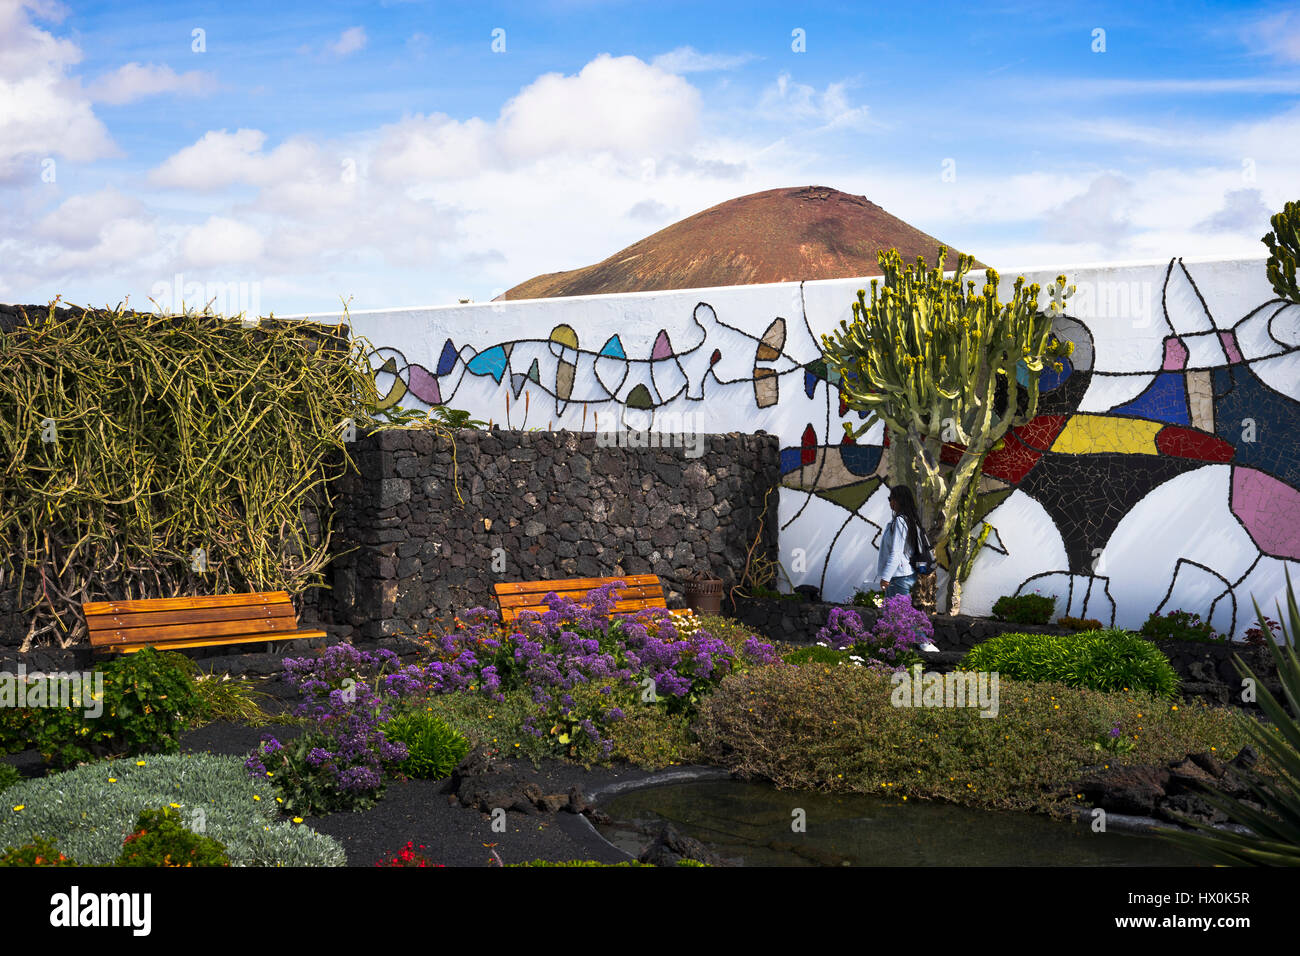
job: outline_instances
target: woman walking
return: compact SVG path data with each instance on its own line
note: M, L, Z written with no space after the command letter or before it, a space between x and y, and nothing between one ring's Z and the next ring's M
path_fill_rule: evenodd
M877 568L877 578L885 598L910 593L916 582L916 570L912 563L926 559L929 549L912 493L902 484L890 490L889 503L894 516L886 526L882 535Z
M889 503L894 516L887 525L882 535L876 575L885 600L900 595L910 595L917 581L917 573L930 574L933 569L931 565L930 544L926 536L911 490L901 484L890 490ZM928 651L937 651L938 647L928 642L920 649Z

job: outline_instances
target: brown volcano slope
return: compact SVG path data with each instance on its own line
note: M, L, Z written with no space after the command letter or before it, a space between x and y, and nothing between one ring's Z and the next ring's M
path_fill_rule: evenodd
M823 186L775 189L743 196L704 210L639 241L599 263L573 270L536 276L506 291L501 299L520 299L677 289L880 275L876 251L896 247L907 263L920 256L932 265L942 242L895 217L862 196L854 196ZM950 247L945 266L955 268L958 252Z

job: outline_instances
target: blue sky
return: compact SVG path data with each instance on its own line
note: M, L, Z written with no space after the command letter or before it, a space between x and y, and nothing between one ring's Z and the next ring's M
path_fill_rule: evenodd
M890 5L819 4L554 2L457 6L433 3L95 3L0 0L0 301L147 305L151 294L170 306L176 287L252 290L245 304L282 314L336 309L342 297L359 309L483 300L535 274L585 265L685 216L735 196L779 186L825 185L868 196L896 216L1003 269L1187 256L1258 256L1269 213L1300 194L1300 12L1281 4Z

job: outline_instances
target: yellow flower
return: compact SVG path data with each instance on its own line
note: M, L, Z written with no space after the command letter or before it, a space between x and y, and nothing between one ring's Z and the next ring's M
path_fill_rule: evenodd
M13 807L13 811L16 812L22 811L25 807L25 804L21 804Z
M293 823L300 824L304 822L302 817L293 817Z
M260 801L260 796L255 794L254 796L253 794L253 800L256 801Z
M138 766L143 766L147 764L144 760L140 760L135 764Z
M108 782L117 782L117 778L110 777L109 779L108 777Z
M182 806L178 803L174 803L174 802L169 804L170 807L175 808L179 808Z

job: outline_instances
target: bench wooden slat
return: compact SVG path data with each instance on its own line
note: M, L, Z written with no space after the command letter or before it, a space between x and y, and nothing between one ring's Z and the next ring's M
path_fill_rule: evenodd
M254 592L238 594L200 596L185 596L173 598L95 602L87 602L82 605L84 614L88 615L117 612L146 612L192 608L229 607L257 603L291 603L290 595L284 591L270 592Z
M201 623L213 621L254 621L272 617L292 616L294 612L291 604L260 604L240 607L218 608L206 608L170 611L124 613L120 614L99 614L87 617L87 624L92 634L99 631L146 625L182 624Z
M554 592L559 597L567 597L582 603L589 591L617 581L624 581L625 587L617 589L615 602L611 611L612 615L629 615L648 608L667 609L662 585L657 575L626 575L621 577L572 579L529 582L509 582L497 584L493 588L503 623L513 623L525 609L545 613L549 609L541 599L548 593Z
M494 590L499 594L535 593L539 591L544 594L549 591L576 590L588 591L615 581L623 581L628 587L645 586L661 587L661 583L657 575L627 575L618 577L596 578L582 578L526 582L505 582L494 585Z
M235 644L321 638L327 636L327 632L319 630L304 630L306 631L280 632L269 634L253 634L214 639L169 641L158 649L169 650L173 649L231 645ZM143 649L145 645L131 645L114 649L122 653L134 653Z
M542 592L505 594L497 594L498 602L503 606L535 605L543 603L542 598L553 590L559 598L568 598L580 601L585 598L589 590L585 588L571 591L556 591L552 588ZM662 588L657 585L653 587L639 587L620 589L617 593L617 600L633 600L642 599L663 601Z
M290 595L284 591L276 591L154 599L90 602L82 604L93 649L131 653L150 645L163 649L188 648L326 637L326 632L316 629L300 630Z
M296 615L291 614L247 620L148 625L143 623L130 627L99 630L91 636L92 646L122 643L151 643L182 639L293 630L297 628Z

